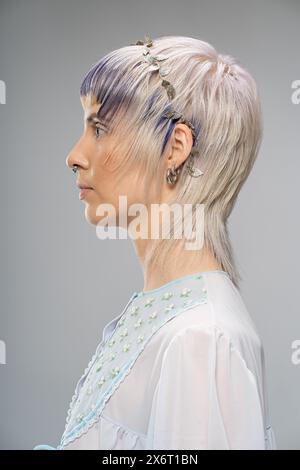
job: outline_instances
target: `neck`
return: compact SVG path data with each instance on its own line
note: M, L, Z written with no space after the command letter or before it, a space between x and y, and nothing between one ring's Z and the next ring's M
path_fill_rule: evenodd
M204 271L223 270L212 254L208 250L203 248L195 253L195 251L181 249L179 248L175 251L169 252L168 261L163 264L163 266L158 263L151 266L145 262L149 240L136 239L134 241L135 249L143 271L144 283L143 291L148 291L159 287L171 281L182 277L191 274Z

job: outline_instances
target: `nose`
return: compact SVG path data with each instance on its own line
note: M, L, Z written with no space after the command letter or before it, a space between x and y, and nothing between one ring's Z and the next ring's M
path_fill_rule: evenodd
M81 142L81 138L77 143L71 150L69 153L66 158L66 164L69 168L73 168L74 164L85 169L89 168L88 167L88 160L85 155Z

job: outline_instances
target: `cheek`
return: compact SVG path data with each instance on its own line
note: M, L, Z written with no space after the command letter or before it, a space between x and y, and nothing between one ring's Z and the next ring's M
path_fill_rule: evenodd
M117 177L116 172L111 172L106 169L103 165L99 163L95 169L93 177L93 181L94 193L91 198L89 202L95 206L94 208L96 211L96 206L103 204L108 204L112 205L115 210L118 211L119 199L120 189L117 183L116 179Z
M123 155L122 148L113 148L113 142L104 140L96 146L94 153L95 157L93 160L92 170L93 176L93 186L101 202L114 204L114 206L119 206L119 195L127 196L127 204L140 203L145 202L145 184L143 176L137 165L135 168L122 165Z
M121 170L115 162L114 156L110 155L102 149L98 154L97 158L94 160L93 165L92 172L94 185L93 186L96 190L98 194L111 200L112 195L120 194L120 187L124 185L124 179L126 179L126 174L121 178Z
M107 154L104 148L98 144L99 145L94 145L93 151L90 160L91 166L90 170L92 179L93 186L98 194L103 194L106 188L110 183L112 179L108 170L107 160Z

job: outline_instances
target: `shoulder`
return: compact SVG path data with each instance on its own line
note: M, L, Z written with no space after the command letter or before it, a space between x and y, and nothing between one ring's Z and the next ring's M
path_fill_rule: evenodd
M234 284L228 276L222 274L218 275L208 272L203 274L204 282L204 287L207 295L205 304L199 304L189 311L183 311L181 320L178 318L177 326L174 322L174 327L178 326L178 334L183 328L191 326L200 327L209 331L222 333L229 338L236 347L240 346L241 342L253 343L257 348L261 347L261 340L256 326L244 300L241 292Z
M187 352L197 348L198 354L202 354L203 350L208 347L218 349L226 348L244 358L248 365L253 369L260 364L262 353L262 343L253 321L247 309L240 292L227 276L208 275L204 275L202 286L206 292L206 300L196 305L183 308L172 318L161 327L151 339L148 350L152 350L162 358L165 353L169 353L177 347Z
M183 311L170 321L165 324L159 331L155 339L156 350L160 350L161 355L164 356L180 352L188 356L199 357L214 354L223 354L233 355L242 360L253 370L260 364L263 352L262 343L260 338L251 319L241 305L237 307L236 305L223 302L218 299L210 298L208 293L208 298L206 303L194 306Z
M239 384L241 379L245 384L250 380L251 384L256 381L255 376L260 382L261 358L261 351L260 347L248 341L237 343L229 333L216 324L208 325L189 325L177 331L165 348L161 358L161 372L168 374L175 368L180 377L183 375L188 379L189 374L194 374L194 378L200 373L201 378L218 376L220 379L229 380L233 383Z

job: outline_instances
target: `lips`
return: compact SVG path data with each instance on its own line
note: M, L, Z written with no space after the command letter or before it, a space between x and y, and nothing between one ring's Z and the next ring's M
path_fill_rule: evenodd
M79 189L93 189L93 188L83 183L80 183L78 182L76 183Z
M92 190L93 190L93 188L84 183L78 182L76 182L76 184L80 190L79 195L79 199L81 200L85 198L88 193Z
M79 195L79 199L84 199L90 191L91 191L94 189L87 187L80 189Z

